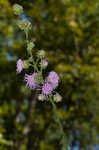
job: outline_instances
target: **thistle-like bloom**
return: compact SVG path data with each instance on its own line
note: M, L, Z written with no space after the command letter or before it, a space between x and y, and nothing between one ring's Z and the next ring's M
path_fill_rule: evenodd
M48 95L52 93L53 92L53 88L51 84L49 83L45 83L42 88L42 93L46 95Z
M48 76L47 78L47 82L51 83L54 89L55 88L58 86L59 81L59 77L57 73L53 71L51 71Z
M18 60L16 65L17 69L16 68L17 73L20 73L23 69L23 61L20 59Z
M35 72L31 75L25 74L24 80L26 81L26 85L30 87L30 89L34 89L38 87L38 82L34 79L37 78L38 74L38 73Z

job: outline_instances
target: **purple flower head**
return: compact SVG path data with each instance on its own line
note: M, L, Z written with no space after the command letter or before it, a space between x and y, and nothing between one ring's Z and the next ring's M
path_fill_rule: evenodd
M20 73L23 69L23 61L20 59L18 60L16 65L17 69L16 68L17 73Z
M44 59L41 59L41 63L40 63L42 68L46 68L48 65L48 60L47 62L46 58L42 58Z
M38 75L39 74L35 72L31 75L25 74L24 80L28 83L26 83L28 87L29 85L30 89L34 89L38 87L38 83L35 79Z
M54 89L55 88L58 86L59 81L59 77L57 73L53 71L51 71L48 76L47 78L47 82L51 83Z
M53 88L51 84L49 83L45 83L42 88L42 93L46 95L48 95L52 93L53 92Z

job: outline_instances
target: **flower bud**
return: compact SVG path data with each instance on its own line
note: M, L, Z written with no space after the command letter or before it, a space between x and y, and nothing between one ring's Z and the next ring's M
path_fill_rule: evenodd
M22 20L18 22L18 26L21 30L28 31L32 28L32 26L30 22L24 19L25 20Z
M14 4L13 7L14 14L20 16L23 12L23 7L18 4Z
M46 59L44 57L43 59L41 59L40 65L44 70L48 65L48 63Z
M43 101L45 100L45 95L41 94L38 95L38 100Z
M53 98L54 102L60 102L62 99L61 95L58 93L56 93Z
M38 50L37 56L41 59L45 57L45 51L44 50L40 50L39 52Z
M29 67L29 62L25 60L23 62L23 68L26 69Z
M17 73L21 73L21 72L23 69L23 61L20 59L19 59L16 64L17 70L16 68Z
M34 78L34 79L37 83L41 83L42 79L42 78L38 73Z
M33 42L29 42L27 45L27 50L30 51L34 48L35 44Z
M20 59L18 60L16 65L17 69L16 68L17 73L22 73L20 72L24 69L27 69L29 66L29 62L26 60L22 60Z

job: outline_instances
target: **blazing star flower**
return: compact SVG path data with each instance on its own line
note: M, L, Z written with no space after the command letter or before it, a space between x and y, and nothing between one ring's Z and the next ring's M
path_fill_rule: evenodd
M51 83L54 89L55 88L58 86L59 81L59 77L57 73L53 71L51 71L48 76L47 78L47 82Z
M25 84L31 88L29 89L34 89L38 87L38 83L35 79L38 75L39 74L35 72L31 75L25 74L24 80L28 83Z
M23 69L23 62L20 58L17 62L16 67L17 65L17 70L16 68L17 73L20 73Z
M41 59L41 60L40 64L42 68L46 68L48 65L48 63L46 59L45 58Z
M45 83L42 88L42 93L46 95L48 95L52 93L53 92L53 88L51 84L49 83Z

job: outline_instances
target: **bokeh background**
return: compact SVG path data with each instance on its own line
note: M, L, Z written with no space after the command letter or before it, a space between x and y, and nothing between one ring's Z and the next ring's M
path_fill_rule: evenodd
M12 6L15 3L21 4L24 8L25 12L22 16L23 19L26 18L30 20L33 26L30 34L35 44L35 51L42 49L46 51L49 64L47 71L54 70L60 75L61 81L60 85L58 89L63 98L61 103L57 104L57 111L62 122L67 139L67 144L68 150L99 150L99 76L99 0L0 0L0 150L60 150L59 140L58 136L59 132L56 124L53 119L52 108L50 103L33 101L33 92L28 90L23 81L24 72L20 75L16 75L16 62L18 58L24 59L27 57L25 39L25 35L20 31L16 25L16 18L13 13Z

